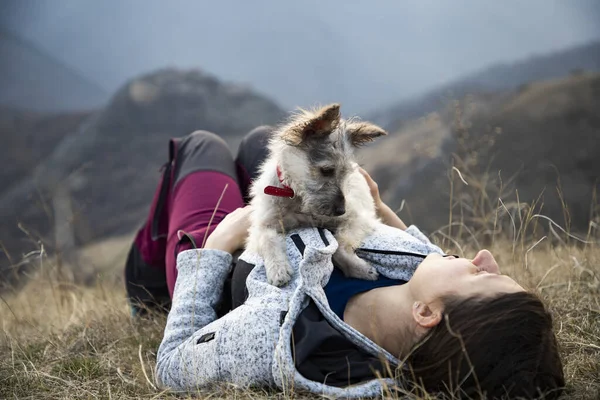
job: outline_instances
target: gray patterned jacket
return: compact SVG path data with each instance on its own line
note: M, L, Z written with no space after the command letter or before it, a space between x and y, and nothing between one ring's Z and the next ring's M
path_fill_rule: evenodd
M338 245L329 231L325 231L325 241L316 228L304 228L289 233L287 237L287 254L295 273L290 283L282 289L268 284L264 268L258 255L245 252L240 258L256 266L247 278L248 299L245 303L217 320L215 309L222 293L224 282L231 268L232 256L223 251L198 249L181 252L177 258L178 275L163 340L157 354L156 375L161 385L176 390L188 391L225 381L241 387L258 386L277 386L286 393L293 388L330 396L357 397L381 395L384 386L391 383L384 380L374 380L344 388L330 386L306 379L296 371L290 343L292 328L299 314L307 304L310 296L328 322L362 350L374 355L381 355L395 368L399 360L338 318L330 309L323 288L330 276L333 268L331 258ZM364 241L358 254L376 266L379 273L391 278L409 280L422 258L410 254L426 255L433 252L442 253L439 247L435 246L413 225L405 231L381 225ZM306 246L303 255L293 241L294 234L300 237ZM281 312L286 312L284 320L280 322Z

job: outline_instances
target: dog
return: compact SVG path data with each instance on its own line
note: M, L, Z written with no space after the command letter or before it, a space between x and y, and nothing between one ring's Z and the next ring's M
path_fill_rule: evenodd
M333 231L339 246L332 259L346 276L369 280L377 280L378 274L374 268L355 254L355 250L379 222L374 202L365 179L360 173L353 155L354 149L388 133L374 124L351 119L346 121L340 117L340 104L332 104L312 111L301 110L290 118L289 122L275 131L268 145L269 155L261 167L259 177L253 182L250 192L253 209L246 248L263 256L268 283L281 287L288 283L293 273L286 256L285 233L291 229L306 226L322 227Z

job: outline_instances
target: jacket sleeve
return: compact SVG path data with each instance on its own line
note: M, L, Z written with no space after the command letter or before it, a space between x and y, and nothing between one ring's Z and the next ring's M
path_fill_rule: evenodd
M179 390L184 390L210 383L217 378L218 365L219 361L214 338L221 324L217 317L215 309L221 297L225 280L231 268L232 256L225 252L218 250L194 249L179 253L177 260L178 275L173 294L171 309L169 313L163 339L157 354L156 376L160 385ZM199 347L199 342L214 341Z
M414 225L410 225L406 230L406 232L423 243L427 244L431 244L431 241Z

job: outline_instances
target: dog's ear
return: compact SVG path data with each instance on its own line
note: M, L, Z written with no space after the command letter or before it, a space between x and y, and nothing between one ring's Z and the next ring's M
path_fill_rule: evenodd
M387 135L387 132L378 126L368 122L351 122L346 125L346 132L350 139L352 146L358 147L367 143L374 141L378 137L385 135Z
M331 104L311 113L305 113L300 116L297 123L293 123L291 127L283 133L284 140L293 145L299 145L305 140L310 137L316 137L329 135L338 125L340 121L340 104Z

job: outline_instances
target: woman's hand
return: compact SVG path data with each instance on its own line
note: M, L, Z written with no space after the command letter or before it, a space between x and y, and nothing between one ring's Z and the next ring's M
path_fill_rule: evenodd
M381 200L378 188L378 185L365 170L361 167L359 167L359 172L362 174L366 181L369 187L370 191L371 194L374 200L376 208L379 209L380 205L383 204L382 200Z
M391 210L381 199L378 187L378 185L363 168L359 167L359 170L367 182L368 185L375 204L377 214L384 224L401 229L406 231L407 228L403 221L398 217L396 213Z
M204 249L215 249L225 251L232 254L237 250L243 248L246 239L248 234L248 230L250 226L250 215L252 211L251 205L236 209L225 217L217 226L207 239Z

